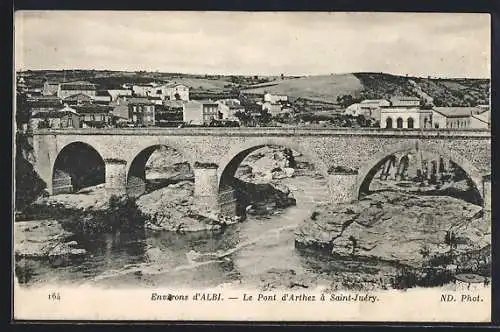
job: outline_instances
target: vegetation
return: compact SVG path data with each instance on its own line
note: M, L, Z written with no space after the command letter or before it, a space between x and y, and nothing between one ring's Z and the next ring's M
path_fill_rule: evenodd
M23 209L37 198L43 194L46 186L44 182L40 178L33 168L32 164L28 161L25 155L31 153L32 148L29 143L26 135L17 133L16 138L15 175L15 208L19 211Z

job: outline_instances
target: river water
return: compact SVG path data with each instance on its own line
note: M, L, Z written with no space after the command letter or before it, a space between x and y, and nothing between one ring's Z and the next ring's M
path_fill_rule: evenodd
M304 253L294 248L294 231L298 224L310 215L316 203L327 200L327 188L325 179L306 176L296 176L282 181L292 190L298 204L277 212L270 216L250 216L243 222L231 226L218 233L194 233L181 235L169 232L148 232L140 235L120 234L104 234L97 238L91 239L75 238L89 252L83 260L65 266L55 267L46 262L31 262L31 275L26 285L39 285L52 283L63 284L88 284L106 287L170 287L213 287L223 284L228 284L259 287L263 289L298 284L306 287L314 281L321 284L322 277L327 284L332 275L349 267L354 262L334 262L316 253ZM352 269L359 269L359 264L353 264ZM362 267L367 268L365 261Z

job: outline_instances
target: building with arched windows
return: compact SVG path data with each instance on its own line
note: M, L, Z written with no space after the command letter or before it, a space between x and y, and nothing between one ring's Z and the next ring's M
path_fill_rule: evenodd
M405 129L432 128L433 112L429 109L424 109L420 107L420 100L415 97L403 97L391 99L391 104L388 106L382 106L380 112L380 127L390 129Z
M433 107L433 116L434 120L433 124L433 128L448 128L453 129L476 128L490 128L490 116L491 112L482 108L476 107Z

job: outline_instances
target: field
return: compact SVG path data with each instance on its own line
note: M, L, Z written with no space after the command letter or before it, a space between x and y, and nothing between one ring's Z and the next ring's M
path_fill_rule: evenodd
M353 95L359 95L363 88L361 81L352 74L342 74L338 75L332 75L312 76L290 79L286 79L274 81L275 85L268 84L263 87L259 86L255 88L241 90L243 92L261 94L267 92L271 93L288 95L293 99L300 98L324 102L336 103L338 96L349 94Z

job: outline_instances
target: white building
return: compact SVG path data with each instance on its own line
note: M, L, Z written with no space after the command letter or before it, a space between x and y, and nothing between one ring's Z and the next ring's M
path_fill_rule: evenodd
M375 100L363 100L362 102L353 104L347 107L343 114L356 117L361 115L372 118L380 122L380 111L382 107L386 107L390 106L390 101L383 99L379 99Z
M183 122L196 125L200 125L209 124L213 120L218 120L222 119L222 113L219 112L219 104L213 101L208 100L198 101L189 101L184 104L183 113Z
M219 106L219 111L222 115L222 119L226 119L234 121L239 121L239 119L234 115L238 112L245 112L245 108L243 107L238 99L220 99L222 100L217 100L216 102Z
M267 110L272 116L276 116L281 113L283 104L279 103L274 103L269 101L265 101L262 105L262 110Z
M164 95L169 99L167 100L178 100L189 101L189 89L186 85L174 83L170 83L166 85L165 86L165 91Z
M77 81L73 82L63 83L59 84L57 92L57 96L61 99L74 95L78 94L82 94L87 95L95 99L96 93L96 85L92 83L84 81Z
M147 97L158 97L162 100L180 100L189 101L189 89L186 85L176 83L160 84L152 82L152 83L132 85L132 89L134 96Z
M116 101L117 100L119 96L132 96L132 90L130 89L109 89L108 92L111 97L112 101Z
M287 102L288 100L288 96L284 95L274 95L270 93L266 93L265 95L264 93L264 102L276 103L283 102Z
M491 113L489 110L484 110L478 107L435 107L432 109L433 113L433 128L445 128L458 129L473 128L477 129L490 127Z

